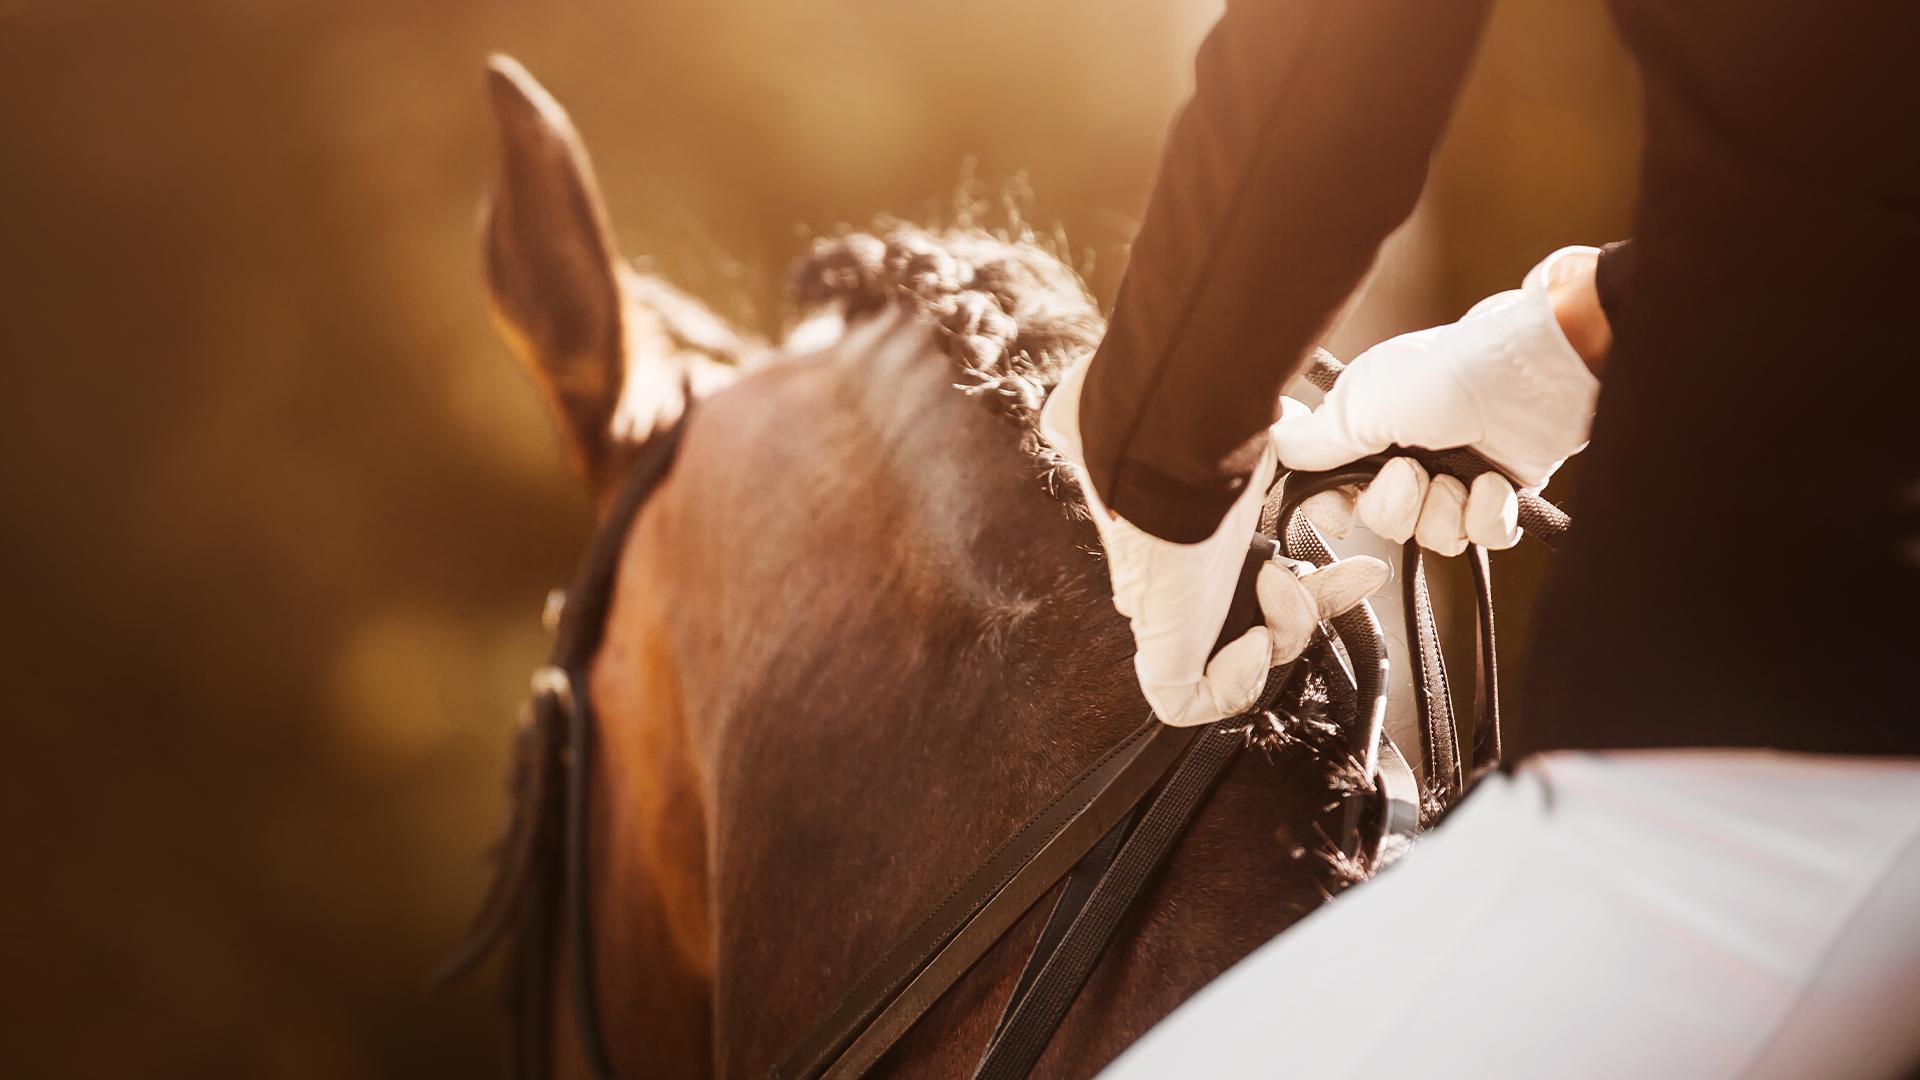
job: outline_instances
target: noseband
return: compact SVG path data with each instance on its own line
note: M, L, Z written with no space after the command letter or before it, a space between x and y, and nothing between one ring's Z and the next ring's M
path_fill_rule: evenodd
M775 1080L842 1080L863 1075L1047 893L1063 887L976 1069L976 1078L1027 1076L1134 905L1231 765L1277 711L1287 711L1314 688L1339 720L1341 745L1369 782L1340 798L1340 853L1377 866L1390 837L1410 838L1460 800L1470 780L1499 762L1500 745L1490 568L1484 548L1468 547L1476 595L1476 727L1470 767L1463 761L1420 548L1410 541L1403 550L1401 574L1427 783L1425 787L1384 728L1390 660L1380 624L1368 602L1324 625L1301 658L1271 670L1256 706L1243 715L1196 728L1169 728L1151 717L1091 764L863 975L769 1074ZM579 1042L593 1076L614 1077L595 988L587 847L595 725L586 676L606 628L616 572L632 522L671 466L687 419L647 443L591 544L561 608L552 655L533 679L533 699L515 750L515 775L521 796L502 848L500 867L475 926L441 977L455 978L510 937L517 1076L544 1077L551 1059L552 973L561 947L568 953ZM1243 571L1241 595L1222 639L1253 623L1250 583L1261 564L1277 557L1324 567L1335 558L1298 507L1317 492L1370 482L1387 454L1325 473L1290 473L1274 491ZM1395 451L1466 482L1496 467L1471 450ZM1571 524L1557 507L1523 493L1520 524L1530 534L1551 543ZM1324 390L1339 376L1340 364L1322 351L1306 376Z

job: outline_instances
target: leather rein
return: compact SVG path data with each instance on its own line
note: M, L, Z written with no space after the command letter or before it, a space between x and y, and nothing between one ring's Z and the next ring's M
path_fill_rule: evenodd
M1485 549L1467 548L1476 594L1476 727L1471 757L1463 759L1420 548L1410 541L1403 549L1401 573L1426 785L1384 729L1389 661L1385 638L1369 601L1324 625L1302 658L1271 670L1258 702L1248 713L1199 728L1171 728L1148 716L1142 724L1088 766L867 971L769 1073L772 1080L843 1080L864 1075L1042 898L1065 882L976 1068L976 1078L1022 1078L1032 1069L1136 902L1259 726L1314 679L1340 719L1340 741L1371 782L1341 797L1340 853L1376 866L1390 838L1409 839L1460 800L1472 778L1499 763L1500 743L1490 566ZM563 598L549 662L534 674L530 707L517 736L513 779L518 796L492 887L465 942L436 978L455 979L511 938L509 981L517 1077L545 1077L551 1067L553 970L565 951L579 1043L592 1076L614 1078L596 990L588 867L589 799L596 734L587 673L604 635L618 566L632 522L672 465L685 423L686 417L644 446ZM1251 579L1263 562L1277 557L1324 567L1335 558L1298 507L1319 491L1369 482L1388 454L1323 473L1292 473L1274 488L1243 572L1238 616L1246 621ZM1466 482L1495 466L1471 450L1398 451ZM1551 544L1571 525L1564 512L1533 495L1521 494L1522 529ZM1317 352L1305 377L1326 390L1342 370L1332 356Z

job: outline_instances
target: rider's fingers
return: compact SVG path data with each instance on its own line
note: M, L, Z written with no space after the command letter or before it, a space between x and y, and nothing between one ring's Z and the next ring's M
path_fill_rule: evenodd
M1387 462L1356 501L1356 513L1361 522L1378 535L1393 542L1402 543L1413 536L1430 482L1426 470L1411 457L1396 457Z
M1342 486L1317 493L1302 501L1298 510L1321 532L1334 539L1344 539L1350 534L1355 515L1355 501L1359 492L1354 486Z
M1465 515L1465 534L1469 541L1490 550L1505 550L1517 544L1522 533L1519 523L1517 493L1510 482L1498 472L1488 471L1477 476L1470 488Z
M1298 576L1278 562L1263 565L1255 586L1271 644L1271 663L1276 665L1292 661L1304 652L1320 623L1346 613L1384 585L1391 576L1390 568L1379 559L1359 555Z
M1467 541L1465 518L1469 493L1466 485L1453 476L1443 474L1432 477L1422 506L1413 537L1421 546L1444 556L1455 556L1464 551Z
M1264 685L1270 664L1271 638L1266 627L1254 627L1216 652L1206 665L1204 682L1220 718L1235 716L1248 711L1254 706Z
M1317 620L1329 620L1345 614L1384 586L1392 575L1386 562L1369 556L1352 556L1300 576L1299 582L1313 598Z
M1305 650L1320 620L1315 598L1291 571L1278 563L1269 562L1261 568L1256 583L1256 591L1271 645L1271 662L1276 665L1294 660Z

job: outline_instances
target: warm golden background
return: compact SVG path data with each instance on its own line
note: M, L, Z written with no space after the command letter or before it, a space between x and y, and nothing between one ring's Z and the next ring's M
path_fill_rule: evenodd
M0 298L8 371L0 408L8 630L4 645L6 901L0 1073L10 1076L462 1076L495 1074L501 1038L486 982L430 999L421 984L467 917L503 807L502 760L524 678L545 647L536 617L545 588L563 578L589 525L531 393L486 327L476 271L475 215L493 152L480 75L488 51L515 53L570 107L593 148L628 253L644 253L722 310L766 328L776 324L781 271L807 228L942 211L969 155L990 190L1024 173L1030 219L1093 255L1095 287L1110 298L1192 51L1218 3L1139 0L811 0L606 0L544 5L478 0L0 0ZM1429 206L1348 340L1449 317L1559 243L1619 236L1630 199L1637 110L1631 76L1594 3L1506 0L1440 163ZM1517 613L1537 568L1523 559L1505 598Z

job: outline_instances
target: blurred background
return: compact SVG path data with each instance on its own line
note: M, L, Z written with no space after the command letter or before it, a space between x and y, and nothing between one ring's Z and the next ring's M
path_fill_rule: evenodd
M622 242L725 313L767 331L779 325L781 274L808 234L884 214L942 217L969 158L986 191L1024 186L1028 221L1063 231L1103 302L1110 300L1195 48L1218 0L981 0L965 5L875 0L582 0L562 5L473 0L0 0L0 300L8 366L0 404L0 559L9 580L4 648L7 871L0 1073L11 1076L463 1076L499 1074L503 1041L490 978L428 997L424 976L456 939L481 889L504 810L504 752L528 673L545 652L537 617L545 590L565 577L590 525L533 393L487 327L477 271L476 214L494 152L480 78L489 51L514 53L569 107L591 146ZM1503 0L1424 203L1335 345L1344 355L1388 333L1451 318L1561 244L1624 235L1637 146L1637 89L1597 2ZM1537 559L1513 555L1502 601L1517 668Z

